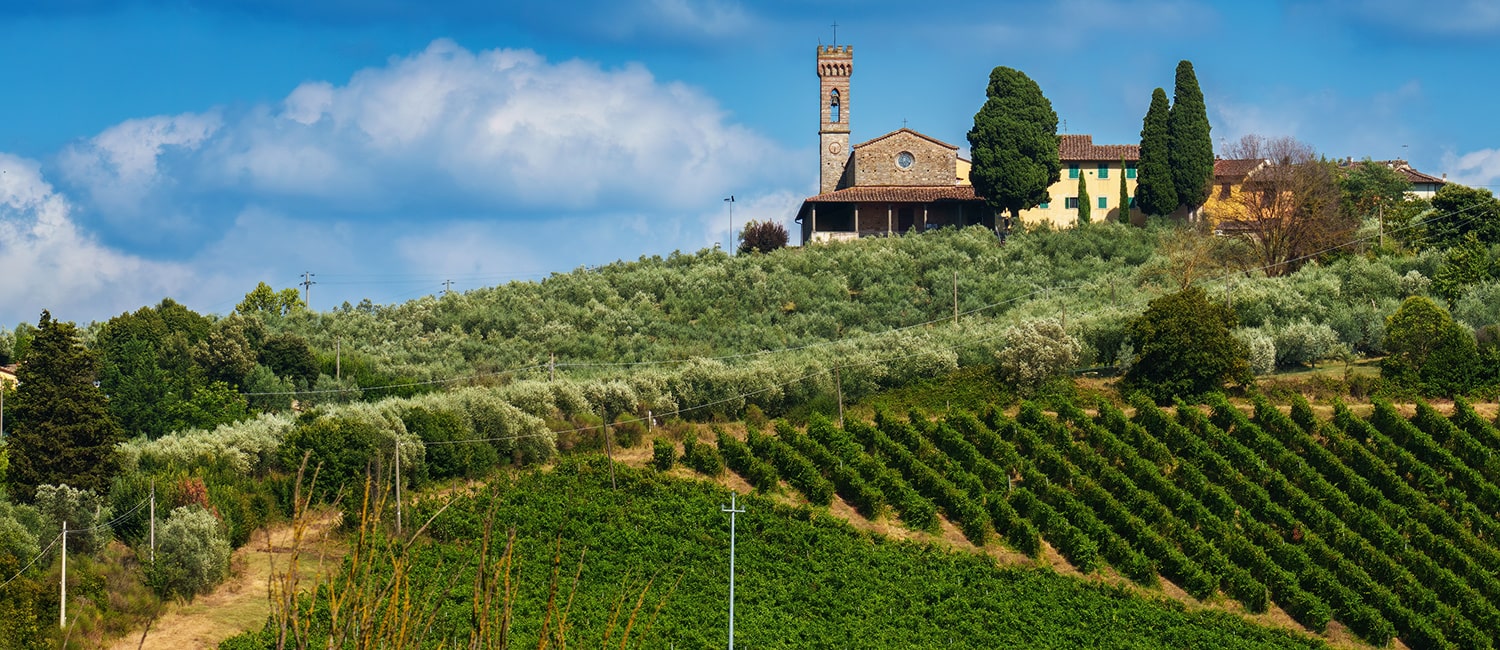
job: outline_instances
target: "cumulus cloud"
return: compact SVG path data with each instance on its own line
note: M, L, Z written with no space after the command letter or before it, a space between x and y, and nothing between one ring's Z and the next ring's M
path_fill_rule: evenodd
M65 152L61 168L98 210L115 219L148 214L140 208L165 193L176 208L199 216L213 210L190 208L193 201L249 196L264 204L311 201L331 213L361 213L369 218L410 208L439 206L457 213L509 213L520 207L568 211L626 208L679 209L714 201L727 184L786 179L786 166L767 163L784 154L770 141L735 123L712 98L684 84L659 81L640 64L611 69L577 59L553 64L534 51L501 49L475 52L441 39L420 52L356 73L342 86L319 80L296 87L282 102L226 117L217 112L131 120ZM162 223L157 213L143 227Z
M51 309L57 318L68 320L88 318L128 310L150 303L186 285L192 276L186 265L156 262L109 249L79 229L73 221L71 204L46 180L36 162L0 152L0 278L0 322L34 321L42 309Z
M1492 187L1500 183L1500 149L1491 148L1473 151L1459 155L1450 154L1444 157L1444 167L1449 175L1450 180L1466 185Z

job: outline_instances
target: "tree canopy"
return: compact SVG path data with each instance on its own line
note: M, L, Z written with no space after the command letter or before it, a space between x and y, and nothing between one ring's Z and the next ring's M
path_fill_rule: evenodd
M121 436L119 426L108 412L106 396L95 384L98 372L98 356L84 346L74 324L53 320L49 312L43 311L25 363L19 369L15 405L7 405L10 454L8 482L20 498L30 500L38 486L65 484L75 488L106 493L115 470L115 445Z
M1470 187L1450 182L1438 190L1431 200L1435 213L1424 221L1424 241L1429 245L1446 248L1459 244L1466 234L1473 232L1483 244L1489 245L1500 243L1500 201L1487 189Z
M1086 182L1086 172L1080 171L1077 190L1078 198L1078 224L1085 224L1090 223L1092 208Z
M251 292L247 293L242 301L235 309L236 313L244 315L275 315L284 316L297 309L301 309L307 307L301 296L295 288L287 288L278 292L264 282L260 282Z
M1170 165L1178 206L1195 208L1205 203L1213 176L1214 156L1206 105L1191 62L1184 60L1177 65L1173 101L1169 118Z
M974 119L974 125L968 134L973 162L970 177L976 193L984 197L995 212L1008 211L1014 219L1021 210L1031 208L1049 200L1048 187L1058 179L1061 168L1056 131L1059 118L1035 81L1020 71L1002 66L992 70L987 88L987 100Z
M1455 322L1447 310L1425 297L1413 296L1406 299L1397 311L1386 319L1385 347L1390 353L1381 363L1381 377L1396 384L1430 394L1451 396L1471 391L1480 373L1476 341L1465 327Z
M1179 205L1171 167L1170 109L1165 92L1162 88L1155 88L1149 108L1143 120L1136 191L1137 207L1147 215L1162 216L1170 213Z
M1211 301L1200 287L1188 287L1181 291L1154 299L1143 313L1128 324L1127 331L1136 353L1122 384L1125 390L1141 390L1158 403L1167 403L1176 398L1191 398L1222 389L1225 382L1247 383L1251 380L1247 346L1230 333L1239 322L1233 308Z

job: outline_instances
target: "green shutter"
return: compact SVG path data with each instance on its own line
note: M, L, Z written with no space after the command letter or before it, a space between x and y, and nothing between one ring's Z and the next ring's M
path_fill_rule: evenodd
M1049 202L1042 202L1039 204L1039 208L1044 210L1049 209Z
M1079 165L1075 164L1069 164L1069 178L1074 179L1078 178L1080 171Z
M1098 178L1103 179L1107 179L1109 176L1109 167L1107 163L1100 162L1097 167L1098 173Z
M1137 178L1137 168L1136 164L1132 163L1127 165L1126 170L1126 179L1133 179Z
M1102 197L1098 197L1097 204L1098 209L1107 209L1107 197L1100 196Z

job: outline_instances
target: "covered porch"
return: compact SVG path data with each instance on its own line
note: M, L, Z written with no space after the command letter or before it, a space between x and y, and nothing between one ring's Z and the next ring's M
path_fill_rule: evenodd
M975 197L970 186L945 187L856 187L823 194L805 200L795 220L801 224L802 243L847 240L871 236L887 236L915 231L920 232L948 226L959 227L978 225L994 228L996 224L994 214L983 200Z

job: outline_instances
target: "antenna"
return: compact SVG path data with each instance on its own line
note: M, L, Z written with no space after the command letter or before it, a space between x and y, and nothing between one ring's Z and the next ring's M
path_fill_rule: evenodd
M833 39L832 44L837 47L837 32L838 24L836 21L831 25L833 32Z

